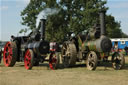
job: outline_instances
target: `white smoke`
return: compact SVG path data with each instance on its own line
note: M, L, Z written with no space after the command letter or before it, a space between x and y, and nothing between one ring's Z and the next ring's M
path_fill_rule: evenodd
M49 15L56 14L59 12L59 9L55 8L46 8L42 11L41 11L37 17L36 22L36 29L38 26L41 18L42 19L47 19L48 14Z

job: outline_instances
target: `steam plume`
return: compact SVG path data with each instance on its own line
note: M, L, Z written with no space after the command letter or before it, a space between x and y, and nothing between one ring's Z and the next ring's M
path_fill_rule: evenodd
M46 8L42 11L41 11L37 17L36 24L36 29L38 26L41 18L42 19L47 19L48 14L49 15L56 14L59 12L59 9L55 8Z

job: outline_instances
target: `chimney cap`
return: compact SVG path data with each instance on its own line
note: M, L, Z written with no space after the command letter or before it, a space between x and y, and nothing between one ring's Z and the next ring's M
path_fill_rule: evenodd
M43 19L39 19L42 21L46 21L46 19L42 18Z
M102 13L106 13L106 10L102 9L98 12Z

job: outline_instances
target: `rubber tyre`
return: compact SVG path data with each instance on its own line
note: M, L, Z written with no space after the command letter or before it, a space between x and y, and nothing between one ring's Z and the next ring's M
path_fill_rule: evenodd
M18 53L17 55L18 52L17 51L18 49L16 43L17 42L7 42L4 47L3 58L4 65L7 67L13 67L15 65L17 58Z

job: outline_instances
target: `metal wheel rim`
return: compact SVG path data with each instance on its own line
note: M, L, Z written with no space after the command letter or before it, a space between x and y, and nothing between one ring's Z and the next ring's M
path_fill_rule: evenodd
M13 54L11 44L11 42L10 42L6 43L6 44L4 48L3 56L3 60L6 67L7 65L7 68L10 64L12 60L12 56Z
M49 68L50 67L53 71L55 69L57 61L57 59L56 54L55 56L54 54L50 56Z
M27 50L25 56L24 61L24 65L27 70L31 68L31 62L32 56L29 50Z
M115 58L114 56L113 63L113 67L116 69L120 69L122 65L121 64L121 57L118 53L118 56L117 54Z
M97 66L97 60L98 62L97 58L97 54L93 51L91 51L88 53L87 62L87 68L90 70L95 70Z
M66 48L66 46L64 46L62 47L63 50L62 50L62 61L64 63L65 67L69 65L69 60L66 59L66 61L65 60L64 58L65 56L67 57L68 56L67 53L68 51L66 49L68 49L68 48ZM65 63L66 62L66 63Z
M62 49L62 56L66 56L66 47L63 46Z
M95 65L94 60L94 55L93 54L89 54L89 60L88 58L89 62L88 60L88 65L90 69L93 69L94 65Z

